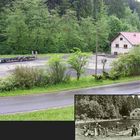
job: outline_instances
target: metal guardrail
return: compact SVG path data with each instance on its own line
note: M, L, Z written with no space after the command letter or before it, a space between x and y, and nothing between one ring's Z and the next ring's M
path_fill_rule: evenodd
M0 59L0 63L8 63L17 62L30 61L34 60L37 58L34 56L19 56L21 57L8 58L2 58Z

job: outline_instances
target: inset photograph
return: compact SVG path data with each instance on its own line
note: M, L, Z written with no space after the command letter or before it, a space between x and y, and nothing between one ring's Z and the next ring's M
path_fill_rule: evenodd
M75 95L75 139L78 140L140 140L140 95Z

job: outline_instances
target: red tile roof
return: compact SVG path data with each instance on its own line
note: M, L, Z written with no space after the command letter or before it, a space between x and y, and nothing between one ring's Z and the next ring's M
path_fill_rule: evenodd
M120 32L120 34L121 34L133 45L140 45L140 32Z

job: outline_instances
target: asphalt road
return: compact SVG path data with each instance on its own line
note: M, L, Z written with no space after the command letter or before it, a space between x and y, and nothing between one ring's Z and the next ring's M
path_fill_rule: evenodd
M25 112L37 110L52 108L61 107L72 105L74 104L74 95L77 94L140 94L140 81L136 81L136 82L127 83L123 84L117 84L106 86L99 87L93 88L86 88L77 90L58 92L60 93L49 94L31 95L22 96L10 97L0 97L0 114L7 114L21 112Z

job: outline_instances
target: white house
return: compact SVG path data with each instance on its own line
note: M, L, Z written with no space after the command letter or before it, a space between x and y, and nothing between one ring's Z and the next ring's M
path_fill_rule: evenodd
M140 32L120 32L111 42L111 54L115 55L119 54L123 54L127 53L133 48L136 46L140 45Z
M140 108L137 108L133 110L130 114L130 119L140 119Z

